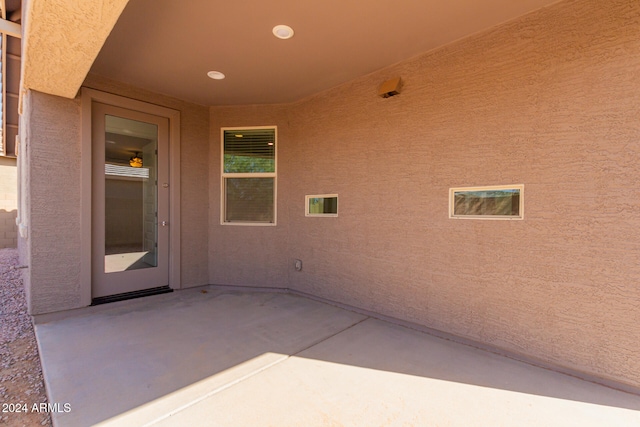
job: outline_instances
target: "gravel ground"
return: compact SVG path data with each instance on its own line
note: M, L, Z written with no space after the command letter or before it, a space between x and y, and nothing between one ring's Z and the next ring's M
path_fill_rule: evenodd
M17 249L0 249L0 425L17 426L52 426L49 413L39 411L40 404L47 402L40 360L31 319L27 312L24 290L20 270L14 268L18 263Z

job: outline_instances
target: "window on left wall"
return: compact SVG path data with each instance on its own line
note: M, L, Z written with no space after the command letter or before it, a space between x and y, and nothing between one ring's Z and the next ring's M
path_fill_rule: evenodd
M222 180L221 223L239 225L276 225L276 220L277 130L275 126L263 127L227 128L221 128L222 150L221 162Z

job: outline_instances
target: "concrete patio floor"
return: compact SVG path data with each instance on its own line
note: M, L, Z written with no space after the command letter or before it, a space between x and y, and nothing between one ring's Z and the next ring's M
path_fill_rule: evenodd
M53 414L54 426L299 426L640 426L640 397L541 368L293 294L223 290L211 286L88 308L35 325L50 403L59 403L61 411Z

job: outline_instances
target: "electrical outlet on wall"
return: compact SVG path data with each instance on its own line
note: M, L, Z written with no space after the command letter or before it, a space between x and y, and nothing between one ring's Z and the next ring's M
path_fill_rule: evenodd
M295 259L294 262L294 267L296 271L302 271L302 261L298 259Z

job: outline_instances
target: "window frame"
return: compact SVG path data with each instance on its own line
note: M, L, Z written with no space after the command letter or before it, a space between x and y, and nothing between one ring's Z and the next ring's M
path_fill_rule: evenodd
M220 208L220 225L248 226L277 226L277 179L278 135L277 126L273 125L268 126L253 126L231 127L220 127L220 162L221 190L220 195L221 199ZM246 130L259 130L273 129L274 133L274 172L264 172L254 173L250 172L240 173L226 173L224 167L225 143L224 135L226 131L239 132ZM227 197L225 185L227 178L273 178L273 222L247 221L226 221L226 215Z
M313 195L305 195L305 217L338 217L339 207L338 194L317 194ZM309 204L309 200L315 198L336 198L336 213L310 213Z
M474 187L455 187L449 189L449 219L496 220L509 220L511 221L524 219L524 184L515 184L513 185L476 186ZM455 194L462 192L495 191L498 190L519 190L519 204L518 202L519 213L517 216L513 215L454 215L455 203Z

